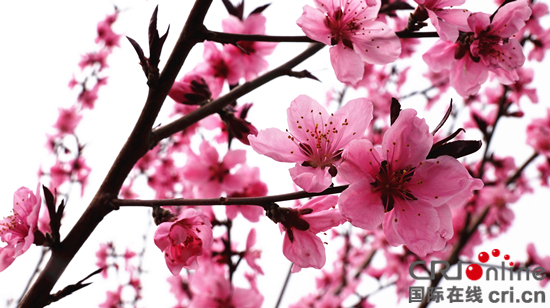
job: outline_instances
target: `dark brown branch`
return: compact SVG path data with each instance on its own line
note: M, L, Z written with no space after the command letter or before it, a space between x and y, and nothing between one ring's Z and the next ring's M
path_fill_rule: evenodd
M113 210L108 201L117 196L123 182L137 161L149 150L151 134L151 129L163 103L183 63L192 47L202 40L202 31L197 31L197 26L202 26L204 18L213 0L197 0L191 11L178 40L157 82L150 88L146 102L141 114L132 132L112 166L94 198L71 231L56 249L52 249L51 257L33 285L22 301L20 307L27 308L42 307L46 305L50 294L55 284L80 248L103 218Z
M255 89L280 76L286 75L292 71L290 70L323 48L325 46L320 43L313 43L306 50L294 58L282 65L260 76L253 80L240 85L225 95L211 102L173 122L153 130L153 139L151 145L153 147L161 140L187 128L192 124L204 118L209 115L214 114L233 101Z
M293 266L293 263L291 263L287 274L286 278L279 295L278 299L276 303L275 308L278 308L281 302L285 292L287 286L291 275L291 271Z
M229 44L235 44L239 41L250 41L273 42L301 42L316 43L316 41L306 36L273 36L269 35L247 34L238 34L219 32L207 30L204 36L205 40ZM439 37L437 32L412 32L404 30L402 31L395 32L399 38L434 38Z
M237 34L221 32L212 31L208 30L205 36L205 40L218 42L220 43L235 44L239 41L250 41L273 42L298 42L317 43L317 41L313 40L306 36L273 36L269 35L247 34Z
M512 183L520 177L524 169L535 159L539 156L539 153L535 152L534 152L528 160L518 169L516 171L506 182L506 185L510 185Z
M264 206L274 202L278 202L312 197L317 196L341 193L343 191L349 186L345 185L343 186L331 187L319 193L310 193L303 191L277 195L260 197L237 197L235 198L227 197L200 199L185 199L181 198L171 199L147 200L114 199L110 201L115 207L124 206L140 206L147 207L184 205L189 206L212 205L253 205Z

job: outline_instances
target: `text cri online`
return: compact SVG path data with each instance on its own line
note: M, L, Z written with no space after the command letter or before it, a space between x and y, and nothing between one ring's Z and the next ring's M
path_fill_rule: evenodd
M545 303L545 291L527 291L521 292L521 294L518 298L514 291L512 286L509 291L492 291L488 293L488 298L491 303Z

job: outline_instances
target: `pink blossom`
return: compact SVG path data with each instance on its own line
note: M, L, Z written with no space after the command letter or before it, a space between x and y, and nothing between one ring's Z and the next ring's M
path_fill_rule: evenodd
M297 272L304 268L311 267L319 269L324 266L326 259L324 246L322 240L315 234L322 232L339 225L347 220L334 208L338 200L337 196L331 195L311 199L309 202L303 205L289 209L285 214L285 221L279 221L281 230L286 233L283 242L283 253L287 259L294 263L292 272Z
M550 48L550 29L547 29L542 33L538 36L533 36L531 39L534 45L533 49L529 52L528 58L529 60L533 60L533 59L540 62L543 60L546 53Z
M531 123L527 127L527 143L531 146L538 152L543 155L550 156L550 108L548 108L546 118L533 119Z
M445 69L450 69L450 83L461 96L475 95L479 90L481 85L488 79L490 70L502 84L511 84L519 78L516 69L524 64L525 58L522 47L514 36L525 24L531 14L531 10L526 1L520 0L506 4L498 10L492 19L489 14L481 13L473 13L467 19L470 30L461 34L456 43L440 40L429 50L423 56L424 61L428 64L431 70L439 72Z
M255 261L261 257L261 251L259 250L254 250L251 248L255 245L256 241L256 231L253 227L253 229L251 229L248 235L246 245L246 249L244 253L244 258L249 266L258 273L263 275L264 273L260 266Z
M107 269L108 265L107 262L107 258L111 253L113 251L113 247L112 243L104 244L105 243L100 243L100 247L98 251L96 253L97 260L96 265L101 268L104 268L101 272L102 276L106 279L108 275Z
M237 165L246 162L246 154L245 150L229 150L221 162L218 161L219 155L216 149L210 145L207 141L203 141L200 146L200 155L197 155L190 150L187 157L188 160L183 169L183 174L184 178L196 186L198 194L203 197L208 198L220 197L222 193L231 194L243 188L243 179L229 171Z
M534 76L534 70L530 68L524 68L522 67L517 69L517 71L519 78L515 83L510 86L512 92L510 95L510 100L514 102L519 106L519 102L522 96L527 96L531 102L536 103L539 101L538 97L537 92L535 88L526 88L533 80Z
M100 84L98 83L90 90L85 89L79 94L78 98L78 102L82 103L82 108L94 109L95 102L98 98L98 93Z
M82 115L80 115L74 106L68 109L59 108L59 116L56 122L53 127L58 129L60 133L73 134L75 129L78 125L81 119L82 119Z
M450 207L459 206L472 194L472 190L480 189L483 184L481 180L472 178L462 164L454 158L445 155L434 159L426 159L433 143L433 138L425 121L417 117L415 110L407 109L402 111L392 126L386 131L381 146L374 146L367 140L353 141L344 152L344 158L339 170L341 176L351 184L340 196L339 207L342 213L354 226L366 229L375 229L383 222L384 232L389 243L394 246L404 244L417 255L422 256L444 248L446 240L453 236Z
M206 41L204 44L204 48L203 57L205 62L201 62L195 67L194 71L206 79L212 78L213 82L209 84L211 92L213 97L217 97L221 93L224 82L226 79L230 85L238 84L239 80L243 74L243 68L237 60L230 54L224 51L220 51L213 42Z
M153 172L148 178L148 185L155 190L156 194L156 198L164 199L165 198L170 198L174 197L175 186L179 183L181 183L182 178L176 167L174 163L174 159L170 156L167 156L160 159L156 160L156 165Z
M99 308L116 308L121 307L122 302L121 297L121 295L123 287L124 286L120 285L115 292L111 291L107 291L106 295L107 297L105 301L99 305Z
M188 284L186 280L180 275L175 276L170 276L166 279L170 286L170 293L172 293L176 299L179 305L174 307L187 307L186 303L190 300L190 293Z
M484 209L490 205L490 209L483 223L483 224L487 226L489 237L496 237L501 233L506 232L511 225L515 217L514 212L507 206L515 202L519 199L520 195L508 189L504 182L494 186L489 186L485 187L480 191L477 199L476 200L478 209ZM490 228L494 226L499 228Z
M363 98L351 100L339 110L333 114L329 114L324 107L308 96L300 95L293 101L287 111L287 119L289 128L286 133L275 128L271 128L260 131L257 137L249 136L252 148L257 152L281 162L295 162L296 166L289 170L294 183L308 192L319 192L329 187L332 182L332 177L336 175L336 168L340 162L342 151L350 141L360 139L364 134L372 117L372 103Z
M168 95L175 101L182 104L189 105L197 105L201 103L206 100L211 98L211 93L208 85L204 78L197 74L193 72L187 74L179 81L174 82L172 86Z
M104 68L108 67L107 63L107 59L111 52L107 49L102 49L98 52L93 52L87 53L81 56L81 60L78 64L82 71L83 70L88 66L92 67L96 62L99 66L100 71Z
M539 256L533 243L529 243L527 247L527 252L529 257L529 261L531 261L527 263L532 263L541 267L547 270L550 268L550 256L543 257ZM543 279L540 283L541 287L545 287L548 282L550 281L550 277L547 272L545 279Z
M105 20L101 21L97 24L97 33L98 35L95 41L97 43L102 42L106 47L111 48L117 46L119 46L119 42L121 35L115 33L112 29L112 25L116 20L118 15L118 11L113 14L109 15L108 14Z
M251 289L240 288L232 286L226 274L225 268L214 263L209 259L204 261L204 265L199 268L191 278L189 283L193 296L192 301L188 308L223 308L228 307L251 308L260 308L263 301L263 297L258 291L251 280Z
M435 28L441 40L455 42L459 35L459 31L470 31L468 26L466 20L471 13L467 10L458 8L446 9L446 7L455 7L464 4L467 0L415 0L415 2L421 5L415 10L415 14L419 14L423 15L427 13L428 16L432 24ZM418 13L423 11L424 8L426 13Z
M381 0L315 0L316 9L308 5L303 7L303 15L296 21L306 35L312 39L331 46L330 51L331 64L339 81L354 85L362 78L364 69L362 62L374 64L387 64L396 60L401 53L401 45L399 39L389 26L379 21L376 21L381 4Z
M14 260L28 250L33 243L35 238L35 232L37 229L38 218L41 206L40 185L37 185L36 195L29 189L25 187L21 187L14 193L13 204L13 214L0 220L0 240L7 245L0 248L0 272L4 270L13 263Z
M227 52L243 69L243 75L246 81L252 80L261 72L268 68L268 63L264 57L271 54L275 48L277 44L270 42L240 41L236 43L245 51L233 45L227 43L224 47L224 52ZM245 19L241 21L236 17L232 15L222 21L222 28L224 32L240 34L255 34L264 35L266 18L258 12L250 15Z
M539 177L541 181L541 186L550 187L549 183L550 175L550 158L547 158L546 161L542 162L541 164L537 165L537 169L539 172Z
M229 195L229 197L257 197L266 196L268 191L267 185L260 180L259 169L258 167L250 168L248 165L244 165L235 172L235 176L243 179L243 186L241 190L236 191ZM261 216L263 216L263 208L255 205L233 205L229 206L226 206L226 214L229 220L235 219L239 211L243 216L245 218L251 222L258 222Z
M177 220L172 222L165 222L159 225L155 233L154 238L155 243L164 254L166 263L170 271L174 275L178 275L182 268L191 269L198 269L197 257L203 254L203 250L208 249L212 246L213 241L212 234L212 226L207 216L197 210L188 208L179 215Z

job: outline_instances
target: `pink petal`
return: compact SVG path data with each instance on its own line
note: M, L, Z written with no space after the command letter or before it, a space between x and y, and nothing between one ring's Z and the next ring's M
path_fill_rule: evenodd
M329 48L331 63L337 78L341 82L348 83L354 85L363 78L364 68L363 61L358 53L353 50L349 48L344 46L342 42L339 42L336 46Z
M232 15L229 15L228 17L222 20L222 29L224 32L231 33L237 33L241 34L245 33L246 30L242 22L236 17Z
M459 60L452 63L450 74L450 83L460 96L466 97L477 94L479 91L480 87L488 78L488 69L481 61L477 63L473 61L470 57L466 55Z
M519 31L519 30L525 26L525 23L531 15L531 9L527 1L520 0L511 2L501 7L493 17L489 34L493 34L503 38L508 38Z
M453 237L454 233L452 221L452 213L448 205L444 204L444 205L434 208L437 212L440 222L440 228L435 232L441 236L444 240L449 240ZM444 248L442 246L441 249L434 248L435 251L438 251Z
M307 192L320 192L324 190L329 187L332 183L332 178L328 171L328 167L323 169L319 168L306 167L296 164L297 165L289 170L291 177L295 184L303 189Z
M303 32L310 38L317 41L321 42L327 45L331 45L331 32L329 28L325 25L325 20L326 18L323 12L308 5L303 6L303 13L297 21L298 26L302 28Z
M161 224L160 224L155 232L154 236L154 240L155 244L161 251L165 251L171 244L169 237L170 230L173 223L169 222L165 222Z
M417 118L415 109L405 109L400 112L399 116L392 126L387 130L383 138L382 144L383 154L387 153L387 160L394 171L406 169L411 166L417 166L420 162L424 161L433 144L433 138L429 131L429 128L424 119Z
M308 157L302 154L297 144L287 137L290 135L275 128L268 128L268 129L260 131L257 136L249 135L248 138L252 147L257 153L265 155L279 162L302 162L308 160Z
M341 193L338 204L341 214L345 217L355 226L363 229L372 230L378 227L382 222L384 218L384 208L382 202L380 193L371 193L372 186L368 180L352 183L346 190Z
M454 201L460 203L466 200L471 193L472 187L478 187L475 180L471 177L463 165L454 158L449 156L444 155L434 159L425 160L422 165L418 166L410 182L407 187L417 199L429 202L432 206L437 207L446 203L453 199L467 189L466 195L461 198Z
M232 206L227 206L225 207L226 211L226 215L228 219L232 220L236 218L238 214L239 210L238 211L238 206L230 205Z
M441 40L438 40L422 57L424 61L428 64L430 70L437 73L450 68L452 63L455 61L454 56L455 51L457 44Z
M332 207L335 207L338 201L338 197L335 195L329 195L325 196L322 196L313 198L305 204L300 207L301 208L308 208L312 209L314 213L315 213L328 210ZM308 216L310 215L309 213Z
M334 113L334 117L339 118L343 123L345 119L346 125L341 127L338 134L340 139L337 147L343 147L353 140L361 139L372 119L373 115L373 104L368 100L364 98L360 98L351 100L347 103L344 106Z
M383 225L386 234L386 229L393 229L398 236L404 241L400 244L405 244L414 253L422 257L429 253L431 253L435 250L441 250L444 246L445 242L437 232L440 228L440 223L437 211L430 204L417 201L409 202L398 198L395 203L395 207L388 216L387 214ZM392 245L397 244L388 239Z
M357 182L362 180L366 180L370 182L374 182L374 177L380 172L380 163L383 159L369 141L365 139L360 139L362 140L352 141L343 153L343 161L338 167L338 175L348 182L351 183Z
M218 163L219 155L216 149L210 145L207 141L204 141L200 144L199 149L201 156L201 158L204 158L204 161L211 165L217 164Z
M362 60L371 64L387 64L396 61L401 53L401 42L395 33L387 24L377 21L362 21L365 30L357 30L357 35L352 36L351 39L355 52L359 54Z
M303 268L311 267L321 269L326 262L325 249L320 238L310 231L303 231L292 229L294 239L291 243L286 233L283 242L283 253L288 260Z
M229 150L223 159L223 164L227 169L231 169L237 165L238 164L242 164L246 162L246 150L238 149L240 150Z
M306 95L300 95L292 101L290 106L287 110L287 121L290 134L296 138L299 141L303 143L310 143L310 145L314 145L313 137L310 136L311 132L315 130L316 124L321 125L329 122L329 114L325 108L312 98ZM306 141L310 138L312 141L308 142Z
M476 36L480 34L483 31L487 30L491 23L490 19L490 15L485 13L477 12L478 13L473 13L468 17L467 21L471 31L475 32Z
M247 239L246 246L246 250L248 250L252 248L256 242L256 230L253 228L252 228L249 233Z
M316 212L302 216L303 219L307 221L310 227L310 231L316 234L317 233L326 231L343 223L347 221L347 220L339 211L335 209L336 210L327 210L320 212Z
M250 205L241 205L243 206L239 206L239 209L244 218L251 222L258 222L263 214L263 211L262 207Z
M522 66L525 61L525 57L523 53L523 49L520 43L515 39L509 39L508 42L502 45L497 45L493 46L494 50L499 52L500 54L497 60L498 64L504 69L510 71Z
M265 34L265 28L266 18L264 15L260 14L250 14L243 22L243 27L246 34Z
M344 2L343 7L343 12L350 11L358 14L354 14L353 18L357 20L363 20L363 26L365 20L372 20L377 18L382 3L378 0L368 0L364 1L340 1Z

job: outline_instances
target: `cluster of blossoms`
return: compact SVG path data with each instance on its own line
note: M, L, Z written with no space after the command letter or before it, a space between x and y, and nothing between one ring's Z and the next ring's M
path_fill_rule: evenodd
M292 263L291 274L308 267L322 270L316 282L317 292L306 296L290 307L342 307L351 297L359 299L353 307L375 307L359 287L365 277L395 285L399 300L409 296L408 288L414 284L409 268L414 261L473 259L475 247L508 231L514 220L513 204L533 189L523 172L527 165L542 155L546 159L538 165L541 183L547 186L550 175L550 108L545 119L534 119L527 127L528 144L535 152L522 166L511 156L500 156L488 151L498 121L525 116L521 107L526 97L534 103L538 101L536 90L530 87L535 71L522 67L526 59L523 45L529 41L535 45L528 57L541 61L550 44L539 19L549 11L545 3L522 1L496 1L500 6L492 15L459 8L466 0L415 0L416 8L403 1L357 0L314 0L315 7L305 5L297 23L308 38L329 46L330 60L335 76L344 86L336 108L325 107L305 94L295 97L287 111L287 129L263 128L248 116L253 104L233 101L156 144L134 165L116 199L108 206L127 205L139 196L135 184L144 179L157 200L150 200L156 228L153 241L161 252L171 277L167 279L179 307L261 307L264 299L257 285L257 277L264 274L256 229L249 226L267 216L280 229L283 255ZM172 85L168 94L175 103L171 117L177 119L198 113L229 90L237 88L244 80L249 85L269 67L265 58L274 51L276 43L246 40L217 45L215 33L202 28L205 33L203 60ZM99 87L106 84L107 57L118 44L120 36L111 29L119 11L97 24L97 40L102 50L83 56L80 69L91 71L84 81L71 80L70 87L80 87L77 105L60 111L55 134L48 139L52 150L58 154L57 163L47 173L55 189L68 181L81 183L83 190L90 170L81 154L83 146L74 133L86 109L93 109ZM0 272L6 268L33 243L47 246L59 243L59 226L64 203L56 213L54 204L40 215L41 196L23 187L14 194L14 214L0 221L0 239L7 244L0 248ZM110 291L100 307L118 307L130 303L122 293L133 289L133 307L141 298L142 253L118 253L113 243L100 245L96 263L105 279L111 276L123 258L129 278ZM440 39L422 56L431 71L424 75L433 84L426 90L400 95L410 67L389 66L398 59L412 58L420 41L412 34L426 26L429 19ZM426 96L429 110L450 86L465 99L460 109L470 116L463 124L451 107L433 131L414 108L401 109L400 100L419 94ZM259 168L250 165L246 156L262 154L278 162L295 163L289 170L290 180L303 191L277 198L268 197L268 185L262 181ZM236 6L224 0L230 16L220 22L225 35L238 34L237 38L264 37L266 18L262 13L268 5L257 8L244 18L244 2ZM441 129L448 119L455 127L465 127L481 134L487 148L481 159L472 161L460 159L479 150L482 142L462 139L462 128L445 136ZM327 258L323 236L333 242L343 242L331 270L324 268ZM550 267L550 257L541 257L530 243L525 267ZM245 220L249 232L244 248L236 242L231 230ZM152 49L150 59L140 55L143 71L155 68ZM297 199L306 196L311 199L283 208L277 200ZM352 87L359 98L346 101L344 92ZM492 75L499 84L495 88L482 87ZM381 254L386 264L374 266L372 260ZM242 275L247 285L233 283L235 275ZM293 77L314 76L305 70L302 75L288 69ZM408 18L398 15L400 10L412 10ZM228 204L222 212L210 204ZM156 10L149 29L156 28ZM150 41L165 40L150 34ZM44 196L47 204L54 197Z
M48 147L56 156L56 163L46 171L40 170L40 176L48 176L50 180L50 187L57 189L65 183L81 183L81 194L83 194L91 168L87 164L82 152L84 146L80 141L75 131L83 117L83 110L88 109L93 109L95 102L98 98L98 92L101 87L107 85L107 79L105 71L108 67L107 62L108 56L112 54L114 48L119 46L120 34L115 33L112 28L118 17L119 11L115 7L115 12L106 16L104 20L100 21L97 25L97 35L95 42L100 50L84 54L78 64L81 70L82 76L79 82L74 75L69 84L70 89L78 88L77 100L73 105L67 108L59 108L59 116L53 127L56 132L52 135L48 135Z

